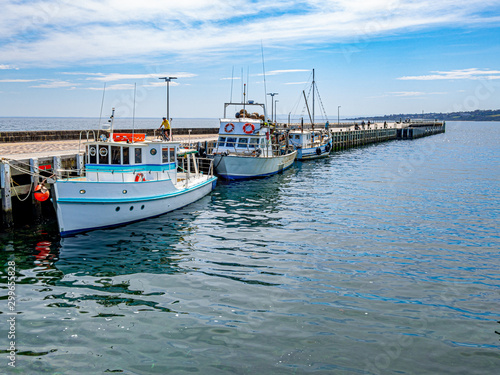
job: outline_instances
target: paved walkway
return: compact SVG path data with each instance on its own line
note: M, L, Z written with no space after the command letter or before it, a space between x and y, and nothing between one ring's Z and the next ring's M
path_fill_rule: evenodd
M79 140L65 140L63 141L26 142L14 143L0 143L0 158L21 159L27 159L37 157L41 157L58 156L66 154L76 154L79 150L83 152L83 144L80 144ZM186 143L196 144L198 142L216 140L218 136L216 134L208 135L194 135L190 137L187 135L180 135L176 137L174 133L174 140Z

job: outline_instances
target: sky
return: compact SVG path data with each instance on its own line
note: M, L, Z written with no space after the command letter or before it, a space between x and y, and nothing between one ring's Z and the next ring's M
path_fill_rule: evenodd
M118 117L144 117L159 118L166 115L166 83L161 77L178 77L169 84L169 115L174 118L222 118L225 102L246 99L267 103L269 114L272 100L268 93L276 93L273 110L281 116L305 116L304 92L311 103L310 84L314 68L317 91L315 110L318 117L325 116L331 121L338 118L404 113L471 111L479 109L500 109L500 0L272 0L141 0L87 0L79 2L67 0L0 0L0 117L99 117L101 112L108 117L113 106Z

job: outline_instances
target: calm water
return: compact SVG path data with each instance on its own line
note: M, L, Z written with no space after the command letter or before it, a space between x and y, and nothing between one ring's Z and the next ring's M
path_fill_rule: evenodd
M7 117L0 117L0 131L53 130L96 130L100 128L99 124L107 124L108 117L103 117L100 122L98 118L49 118L45 117L39 118ZM135 119L127 118L115 118L114 125L115 129L141 129L158 128L161 123L161 119L147 118L139 118ZM219 124L218 119L202 118L183 118L179 119L173 119L172 124L172 128L218 128Z
M261 180L218 185L213 194L180 211L131 225L60 239L53 224L0 237L2 265L14 259L17 271L16 300L16 370L8 368L7 266L2 270L0 314L1 372L28 374L89 374L108 373L141 374L495 374L500 367L500 297L499 218L500 196L500 123L449 123L446 133L412 141L396 141L335 153L329 159L298 164L279 176Z

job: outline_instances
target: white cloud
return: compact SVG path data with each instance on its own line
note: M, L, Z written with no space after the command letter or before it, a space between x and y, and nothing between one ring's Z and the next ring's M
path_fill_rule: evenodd
M408 91L400 91L398 92L389 92L381 95L368 97L371 99L379 98L396 97L409 97L407 98L416 97L425 97L431 95L444 95L448 93L444 92L430 92Z
M67 87L74 88L72 87L76 85L74 83L66 81L54 80L44 80L42 81L47 81L47 83L42 83L38 85L31 86L29 87L36 88L63 88Z
M106 86L106 90L133 90L134 88L134 84L116 84L112 85ZM92 87L89 88L89 90L97 90L102 91L103 89L102 87L98 88Z
M421 80L425 81L438 80L458 80L469 79L473 80L482 79L500 79L500 70L495 70L471 68L469 69L456 70L448 71L431 71L432 74L417 76L405 76L397 78L400 80Z
M286 70L275 70L267 72L266 73L267 76L277 75L280 74L288 73L305 72L310 72L310 70L308 69L290 69ZM260 74L258 75L262 75L264 74Z
M18 83L35 82L39 80L29 79L1 79L0 82L9 83Z
M7 70L12 69L17 70L20 68L15 67L10 65L0 64L0 70Z
M243 0L187 0L165 4L163 0L90 0L83 2L40 0L29 2L4 0L0 17L0 44L3 62L19 66L44 64L50 66L97 62L101 64L131 62L148 63L156 59L163 61L179 56L205 58L212 54L227 54L257 48L261 43L294 49L300 44L310 44L360 41L387 34L405 33L416 28L431 28L440 25L474 25L498 22L499 17L485 11L498 4L498 0L421 0L417 2L412 0L278 0L271 2L260 0L251 1Z

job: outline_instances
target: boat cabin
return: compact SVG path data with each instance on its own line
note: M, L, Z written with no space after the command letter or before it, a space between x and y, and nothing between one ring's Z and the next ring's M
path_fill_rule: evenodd
M308 148L315 147L321 144L324 135L320 132L308 131L304 132L300 131L289 131L289 142L293 147L298 148Z
M180 144L176 142L168 142L156 140L137 142L131 142L127 139L118 141L116 137L104 141L100 140L87 142L85 145L85 165L87 173L87 180L94 181L125 181L128 179L133 180L140 173L145 180L154 180L170 178L175 179L177 172L177 155Z

